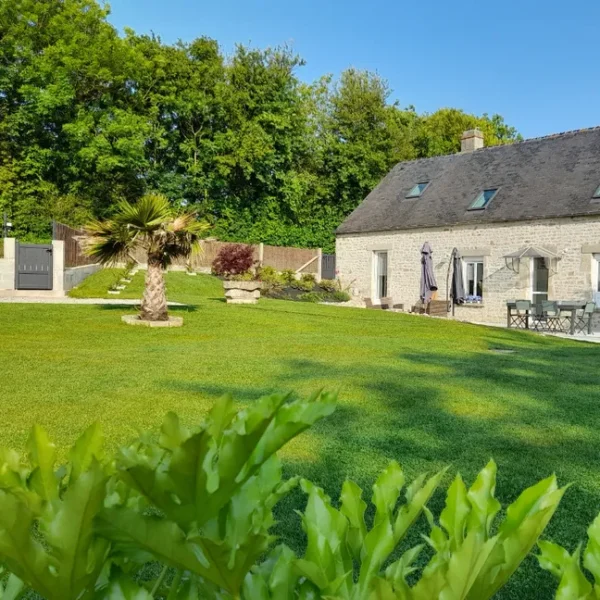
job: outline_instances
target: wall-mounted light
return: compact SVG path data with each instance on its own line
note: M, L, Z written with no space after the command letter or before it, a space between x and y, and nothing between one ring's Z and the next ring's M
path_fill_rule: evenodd
M12 231L13 227L11 222L9 221L8 220L6 212L5 214L4 212L3 216L2 237L4 238L8 237L8 234Z

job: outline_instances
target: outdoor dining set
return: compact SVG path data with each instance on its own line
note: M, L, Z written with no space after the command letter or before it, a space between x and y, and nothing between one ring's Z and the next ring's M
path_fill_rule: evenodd
M585 334L592 334L592 319L596 306L594 302L572 301L543 301L539 304L535 304L528 300L513 300L507 302L507 327L511 327L552 333Z

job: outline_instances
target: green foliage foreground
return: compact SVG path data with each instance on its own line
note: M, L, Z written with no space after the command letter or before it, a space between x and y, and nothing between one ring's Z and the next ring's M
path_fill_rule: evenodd
M230 396L220 399L198 429L186 430L172 412L165 418L158 441L146 433L111 459L103 456L101 430L94 424L72 446L67 464L56 469L56 450L43 429L34 427L29 438L26 463L13 450L0 450L0 558L11 573L0 592L1 600L16 600L31 588L49 600L104 599L289 599L318 599L484 600L491 597L504 585L536 543L557 508L566 488L559 488L554 475L523 491L496 522L502 507L495 497L496 465L491 460L469 489L457 474L447 492L445 506L437 519L426 506L447 470L419 477L407 486L402 468L393 461L374 483L370 510L355 482L345 481L337 509L321 488L297 477L283 481L277 451L295 436L334 411L336 397L323 392L307 399L291 401L290 396L271 395L236 413ZM283 544L273 548L274 506L299 483L309 500L301 517L307 543L301 557ZM579 550L572 556L557 545L542 542L541 564L562 578L558 598L598 598L579 567ZM591 528L584 564L596 576L600 562L598 520ZM414 523L424 513L430 526L423 544L403 549L402 543ZM163 566L151 581L141 575L151 560ZM427 547L428 559L418 561Z

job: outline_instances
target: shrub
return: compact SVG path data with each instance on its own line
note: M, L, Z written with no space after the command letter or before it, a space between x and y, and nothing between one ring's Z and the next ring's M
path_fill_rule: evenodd
M581 543L572 555L564 548L549 541L540 541L538 544L542 554L537 556L540 566L549 571L559 580L559 586L557 591L556 598L573 599L585 599L594 600L598 598L600 579L600 515L598 515L587 531L588 535L588 541L583 554L583 565L592 575L594 584L592 585L581 568L582 548Z
M212 264L212 271L214 275L229 278L249 272L254 264L253 251L253 247L243 244L229 244L222 247Z
M281 272L281 276L285 284L290 285L296 282L297 280L296 276L296 272L292 269L286 269Z
M316 282L316 277L314 274L310 273L306 273L301 275L301 281L306 282L312 283L314 285Z
M81 598L147 600L154 598L240 598L244 581L252 567L272 544L273 507L298 484L298 477L283 481L280 463L275 453L286 443L335 409L335 395L313 394L308 400L291 401L290 395L267 396L236 414L230 396L218 400L205 422L190 430L183 427L172 412L165 418L158 441L148 433L107 461L102 454L102 438L99 426L94 424L75 442L67 465L57 468L55 448L42 428L34 427L27 445L27 463L14 451L0 449L0 563L13 573L6 584L18 593L23 581L47 600L76 600ZM148 559L164 563L162 575L148 585L155 591L151 596L134 582ZM167 565L177 570L174 580L166 584ZM257 597L249 592L241 596L248 600ZM9 596L0 583L2 598Z
M313 290L314 288L314 283L310 282L311 281L295 280L290 286L294 288L305 292L309 292Z
M538 539L558 507L566 488L559 488L554 475L523 491L506 510L495 497L496 465L491 460L469 488L458 473L448 488L444 508L435 516L426 505L445 477L446 468L431 476L423 474L407 486L405 474L395 460L380 474L372 488L371 507L363 500L363 490L354 482L346 480L335 505L319 486L298 477L282 480L282 466L275 453L294 437L334 410L336 396L324 393L291 402L290 394L265 397L236 413L230 396L219 400L203 423L192 429L183 427L174 413L167 414L157 441L148 433L110 458L103 456L101 429L94 424L75 442L66 465L56 468L56 450L43 429L34 426L28 442L26 461L12 450L0 449L0 563L12 573L0 585L1 598L21 598L26 585L48 600L184 598L188 600L236 598L241 600L302 598L348 600L379 600L490 599L506 584ZM273 507L299 484L308 499L301 518L307 544L298 555L284 544L272 549ZM580 549L571 555L559 546L542 542L541 564L561 579L558 598L598 598L580 569ZM600 519L591 526L583 563L598 581ZM430 528L422 543L398 553L406 540L417 536L411 529L423 514ZM138 583L147 560L163 565L153 580ZM426 544L430 560L418 560Z
M336 302L345 302L350 301L351 297L348 293L344 291L339 290L334 292L329 296Z
M276 284L281 285L285 282L283 278L277 271L277 270L270 266L263 266L258 269L257 274L257 278L264 283L269 284Z
M319 286L326 291L332 293L340 290L340 285L338 281L336 280L330 280L324 279L320 281Z
M302 517L308 547L303 557L295 561L295 566L311 585L302 597L333 597L346 600L390 599L431 600L443 598L489 600L502 588L529 552L555 512L566 488L558 488L554 475L525 490L506 510L504 519L497 527L491 528L502 507L495 497L496 465L491 460L468 490L460 475L456 476L447 493L445 506L437 520L425 506L440 483L445 470L427 478L422 475L405 488L405 476L399 465L393 461L373 485L374 521L369 531L365 517L367 506L359 486L349 480L343 484L338 510L321 489L307 481L302 481L302 488L308 495L307 507ZM422 512L427 518L431 532L423 538L434 554L425 567L414 565L426 544L420 544L407 550L384 570L383 566L398 548ZM399 505L400 493L405 489L405 501Z
M240 274L229 277L228 279L235 281L253 281L255 278L255 276L251 271L247 271Z
M262 290L265 295L269 295L279 291L283 288L284 284L283 278L281 276L273 267L266 266L260 268L257 273L257 277L262 283Z
M316 303L321 302L325 300L325 295L319 292L312 291L310 292L303 293L298 296L298 300L305 302L309 302Z

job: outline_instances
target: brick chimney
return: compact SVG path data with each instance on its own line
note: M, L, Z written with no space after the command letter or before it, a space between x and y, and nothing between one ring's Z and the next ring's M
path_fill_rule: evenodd
M461 153L466 153L475 151L484 147L484 139L483 132L476 128L476 129L469 130L464 132L461 138Z

